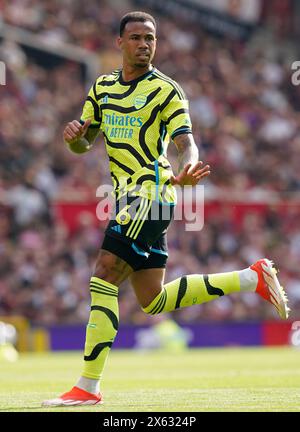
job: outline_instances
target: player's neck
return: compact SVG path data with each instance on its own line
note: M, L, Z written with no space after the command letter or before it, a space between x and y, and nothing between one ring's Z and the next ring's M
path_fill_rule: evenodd
M130 65L123 64L122 73L122 79L126 82L134 80L145 74L153 69L152 63L143 68L139 68L132 66L128 66Z

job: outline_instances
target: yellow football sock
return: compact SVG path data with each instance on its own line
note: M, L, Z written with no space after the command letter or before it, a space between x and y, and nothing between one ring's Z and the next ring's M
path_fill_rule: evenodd
M151 315L158 314L162 312L170 312L180 308L208 302L221 296L240 291L240 281L238 272L232 272L228 273L224 273L208 275L192 275L184 276L178 279L164 285L163 289L151 303L147 307L143 308L143 311Z
M86 330L86 337L84 355L84 367L82 375L84 377L94 379L100 379L112 344L117 333L119 320L118 299L118 287L96 277L92 277L90 282L91 302L91 309L89 321Z

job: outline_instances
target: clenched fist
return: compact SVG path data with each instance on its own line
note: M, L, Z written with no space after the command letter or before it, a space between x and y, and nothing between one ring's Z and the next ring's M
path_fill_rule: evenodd
M76 120L72 120L74 121L68 123L64 130L63 135L64 140L68 145L71 151L79 154L88 151L90 147L90 143L86 139L82 139L85 135L90 124L91 124L91 120L89 119L82 125Z

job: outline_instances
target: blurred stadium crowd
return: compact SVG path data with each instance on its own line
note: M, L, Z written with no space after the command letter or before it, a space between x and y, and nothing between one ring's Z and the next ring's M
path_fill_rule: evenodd
M255 212L246 215L239 226L235 224L228 209L206 218L204 229L197 234L185 232L181 221L174 222L169 231L169 261L166 280L171 280L184 274L221 272L244 268L260 257L269 256L281 269L280 277L287 290L295 314L300 312L300 203L300 91L291 84L291 67L281 56L269 58L262 48L226 39L217 39L190 23L156 15L159 25L159 38L155 66L182 84L190 103L194 134L202 159L212 165L212 176L205 182L206 200L233 201L241 205L248 202L267 202L268 208L263 213ZM75 62L66 61L50 69L45 65L35 62L21 46L3 39L0 43L0 57L8 67L7 84L0 88L0 314L24 315L34 323L44 324L85 322L89 311L88 283L103 236L103 226L97 227L87 215L83 214L79 228L71 234L62 220L57 220L53 205L62 201L88 202L96 200L95 191L100 184L110 184L108 166L102 139L91 153L80 157L71 154L62 143L62 131L66 122L79 117L86 92L80 65ZM77 1L0 0L0 21L32 31L52 44L71 43L102 55L103 60L118 58L114 43L120 17L131 8L125 1L121 9L117 2L89 0L84 3ZM274 318L273 310L253 294L232 295L211 303L177 311L173 317L182 321ZM148 318L139 308L130 286L126 282L120 291L120 317L123 322L145 323ZM173 167L177 167L175 151L171 143L169 154ZM285 210L279 214L274 203L286 202Z

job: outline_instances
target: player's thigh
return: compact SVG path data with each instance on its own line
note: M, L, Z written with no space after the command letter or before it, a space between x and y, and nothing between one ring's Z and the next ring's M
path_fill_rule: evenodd
M142 307L147 307L162 290L164 280L165 272L165 268L153 268L149 269L144 269L137 271L133 272L130 276L130 280L133 288L135 292L137 298L139 302Z
M129 264L119 257L111 252L104 249L101 250L96 261L94 276L95 276L112 284L118 286L125 280L126 280L133 271L132 267Z

